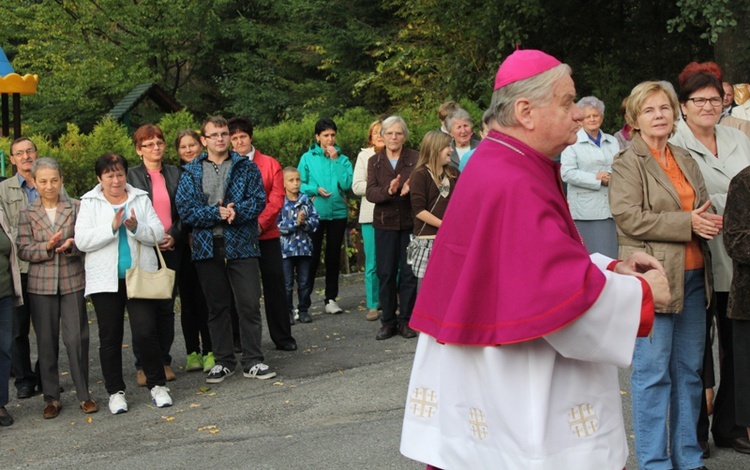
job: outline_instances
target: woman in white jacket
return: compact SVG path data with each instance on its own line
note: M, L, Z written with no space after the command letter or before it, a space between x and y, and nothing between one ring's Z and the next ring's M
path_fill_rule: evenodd
M156 312L159 301L143 299L127 299L124 272L131 267L136 258L138 243L146 246L140 253L140 268L149 271L157 271L158 263L154 248L155 242L164 238L164 229L146 192L126 184L127 162L121 155L110 153L102 155L97 161L95 168L99 184L81 198L80 210L75 227L75 243L79 250L86 253L85 260L86 296L90 297L94 305L99 329L101 366L109 399L109 410L114 414L127 412L128 407L125 399L121 347L123 336L124 311L127 305L133 342L140 352L152 400L157 407L171 406L172 402L166 383L156 328Z
M608 194L611 168L614 157L620 150L619 144L616 138L601 131L604 113L604 102L590 95L581 99L576 105L584 111L583 127L578 131L576 142L564 150L561 155L561 172L562 180L567 183L567 197L572 217L589 253L600 253L617 260L618 254L616 227L610 212Z
M375 243L374 229L372 225L374 204L366 199L365 195L367 184L367 170L369 159L384 147L384 142L381 135L382 121L380 119L370 124L367 141L368 147L362 149L357 158L353 174L352 190L354 194L361 197L359 221L361 228L365 257L365 280L366 302L368 310L365 318L369 321L374 321L378 319L379 297L379 283L376 270Z

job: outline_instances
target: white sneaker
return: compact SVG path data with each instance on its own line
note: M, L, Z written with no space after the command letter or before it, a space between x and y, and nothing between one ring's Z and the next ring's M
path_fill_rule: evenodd
M326 313L333 314L339 314L343 312L344 311L340 307L335 300L330 300L325 304L325 309Z
M253 378L261 380L264 380L272 378L276 376L276 372L271 371L269 366L263 363L257 363L244 372L243 375L247 378Z
M167 407L172 406L173 402L171 397L169 394L170 389L165 386L157 386L152 387L151 392L152 402L159 408Z
M112 414L119 414L124 413L128 411L128 406L125 397L124 391L120 391L116 393L109 396L109 408Z

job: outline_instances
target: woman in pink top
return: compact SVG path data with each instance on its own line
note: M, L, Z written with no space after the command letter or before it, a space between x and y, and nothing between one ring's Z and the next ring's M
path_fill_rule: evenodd
M176 271L178 278L180 261L185 245L182 229L174 199L180 175L179 171L175 166L163 164L165 145L164 135L160 128L152 124L145 124L137 129L133 136L136 151L142 159L142 164L130 169L127 174L127 181L134 187L147 191L159 219L164 227L165 237L159 241L159 247L168 267ZM160 301L157 329L165 372L168 382L176 379L175 375L171 367L172 360L170 352L174 337L174 305L175 291L171 299ZM132 348L136 359L137 380L138 386L146 386L146 379L141 367L138 349Z

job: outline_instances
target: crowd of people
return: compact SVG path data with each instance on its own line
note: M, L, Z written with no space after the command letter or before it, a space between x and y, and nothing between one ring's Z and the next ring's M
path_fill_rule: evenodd
M164 163L166 140L160 127L147 123L136 130L132 141L143 163L131 169L121 154L104 153L94 165L99 184L77 200L66 194L62 171L56 160L39 157L31 139L15 139L9 152L18 172L0 186L0 426L14 422L6 409L11 368L19 400L42 393L45 419L60 414L59 337L61 332L80 409L87 414L99 410L89 388L89 333L85 298L91 299L98 323L99 357L111 414L127 413L122 352L125 310L131 326L137 385L147 387L157 408L173 405L167 382L177 379L172 368L176 295L180 295L186 371L204 371L208 383L217 384L234 374L239 361L244 377L263 380L275 377L262 352L261 294L270 338L279 351L297 351L291 325L311 322L311 289L322 258L325 274L323 310L330 315L344 312L338 302L341 249L347 225L347 191L361 197L359 219L363 241L366 320L381 322L375 340L419 337L405 418L401 452L434 468L471 467L493 462L520 469L533 460L546 468L623 468L627 453L616 368L632 364L631 385L635 451L640 469L702 469L710 453L709 430L715 445L750 454L750 347L748 314L750 143L744 105L734 107L734 90L715 63L689 63L679 77L679 93L666 80L638 83L622 103L623 127L613 136L602 131L605 103L591 95L576 101L571 68L541 51L516 51L498 69L491 104L482 119L482 132L474 134L471 115L451 100L438 108L441 128L425 133L418 150L407 147L409 127L399 115L373 121L354 166L336 143L337 125L328 117L316 121L313 142L295 167L285 167L253 146L253 124L247 117L209 117L199 131L179 131L174 143L182 163L179 168ZM147 272L159 269L157 250L178 279L168 299L130 298L124 277L135 264ZM716 392L711 340L715 323L720 351L720 386ZM32 366L28 335L32 324L37 337L38 364ZM545 413L527 413L541 402L550 407ZM504 370L500 378L486 370Z
M405 254L412 235L431 245L459 172L448 165L454 149L451 136L438 130L425 137L422 153L403 147L409 136L407 124L397 116L377 120L370 128L355 182L352 163L336 144L336 122L320 118L314 129L315 140L296 167L283 168L275 158L261 153L253 144L253 123L244 116L228 120L214 115L204 122L200 132L180 130L173 144L181 160L180 168L164 163L166 140L160 127L147 123L133 133L133 144L142 163L130 169L124 156L110 152L99 157L94 168L99 184L77 200L66 193L61 166L52 158L39 158L34 142L22 137L11 143L11 159L18 173L0 184L4 248L4 279L0 334L0 425L10 425L13 421L6 408L11 369L19 400L42 394L45 420L57 417L62 408L58 361L60 332L66 348L79 407L85 414L99 411L89 386L89 328L85 299L91 300L98 324L100 364L112 414L128 412L122 350L126 310L132 337L136 384L149 389L152 402L159 408L173 405L167 382L175 380L172 351L175 334L175 299L180 296L182 331L186 348L184 370L206 372L206 382L215 384L234 374L238 361L245 377L264 380L277 375L265 361L261 346L262 321L260 300L263 295L269 335L278 350L297 351L291 325L312 322L310 311L313 281L322 256L325 263L324 311L332 315L344 312L337 302L340 267L340 253L347 222L347 193L353 186L363 194L363 215L373 228L365 235L369 320L383 319L377 340L393 336L416 337L408 325L418 283ZM145 271L158 271L161 261L177 275L173 290L165 299L129 297L125 273L136 264ZM32 325L37 337L38 363L32 368L29 335ZM417 263L423 276L429 251ZM410 175L416 169L413 188L410 192Z

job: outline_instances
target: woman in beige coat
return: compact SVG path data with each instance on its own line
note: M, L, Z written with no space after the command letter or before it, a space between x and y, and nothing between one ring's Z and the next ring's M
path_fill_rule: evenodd
M628 100L626 117L634 132L630 147L614 160L610 185L610 208L618 229L619 255L622 260L635 251L647 251L664 264L673 298L666 308L657 311L651 338L637 338L631 380L633 419L638 463L640 469L661 468L696 469L702 467L702 452L695 435L703 387L700 376L703 354L706 299L710 297L710 269L704 270L704 265L710 266L710 257L706 240L718 234L721 228L721 217L709 212L710 202L698 166L685 150L667 143L673 132L678 105L675 93L661 82L644 82L634 88Z

